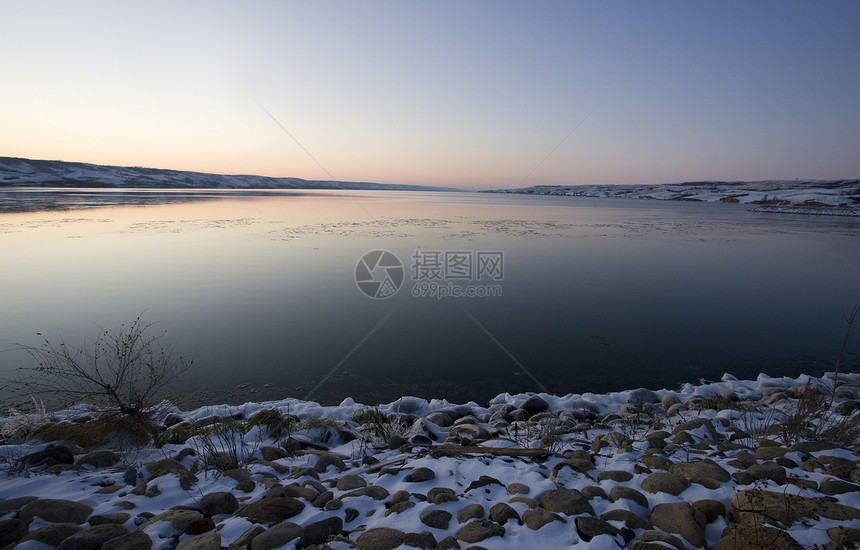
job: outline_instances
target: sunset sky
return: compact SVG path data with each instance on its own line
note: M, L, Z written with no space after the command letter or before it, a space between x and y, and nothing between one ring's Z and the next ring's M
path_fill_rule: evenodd
M651 183L709 179L860 178L860 1L627 2L380 2L64 2L2 1L0 11L0 155L224 173L453 186L478 189L546 184ZM268 111L322 166L312 159L269 115Z

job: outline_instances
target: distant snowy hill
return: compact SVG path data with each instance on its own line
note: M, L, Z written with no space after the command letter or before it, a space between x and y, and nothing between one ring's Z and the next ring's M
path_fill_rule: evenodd
M828 213L860 213L860 179L849 180L811 180L736 182L690 182L671 184L643 185L588 185L566 186L537 186L525 188L496 190L489 192L527 194L629 198L686 201L739 203L759 205L759 211L778 211Z
M454 191L458 189L425 186L385 184L365 182L318 181L287 177L280 178L250 175L224 175L194 172L135 167L104 166L84 163L0 157L0 187L17 186L40 187L111 187L150 188L205 188L238 189L350 189L375 190Z

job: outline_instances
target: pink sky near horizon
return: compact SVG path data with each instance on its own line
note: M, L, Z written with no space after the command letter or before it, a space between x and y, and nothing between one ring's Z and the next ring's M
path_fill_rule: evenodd
M51 2L7 2L0 25L0 155L219 173L451 186L470 189L597 183L659 183L695 180L833 179L860 178L860 3L845 1L814 4L789 1L694 3L549 2L537 6L506 2L442 3L250 2L155 2L137 5L97 2Z

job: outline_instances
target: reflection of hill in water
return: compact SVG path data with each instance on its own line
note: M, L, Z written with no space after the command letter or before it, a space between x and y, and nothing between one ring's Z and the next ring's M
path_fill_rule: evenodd
M119 191L104 189L9 189L0 191L0 213L74 210L115 206L142 206L175 204L206 201L231 195L240 196L250 196L258 193L246 191L238 191L234 193L195 191L190 192L154 190L128 190Z

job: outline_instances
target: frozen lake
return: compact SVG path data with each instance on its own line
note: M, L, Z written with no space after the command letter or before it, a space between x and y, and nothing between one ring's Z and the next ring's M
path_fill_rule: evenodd
M167 332L178 352L196 357L192 375L179 391L190 400L245 401L292 396L332 403L349 396L365 402L394 400L402 394L482 402L504 391L601 392L637 387L661 388L729 372L738 376L816 374L830 369L845 327L844 316L860 298L860 218L754 213L745 205L518 195L368 191L258 191L24 190L0 190L0 349L37 342L36 332L75 344L139 315ZM0 352L0 369L8 372L28 360L17 351ZM858 338L853 339L844 369L858 368ZM400 279L394 265L374 265L382 257L402 264ZM471 295L439 298L439 292Z

